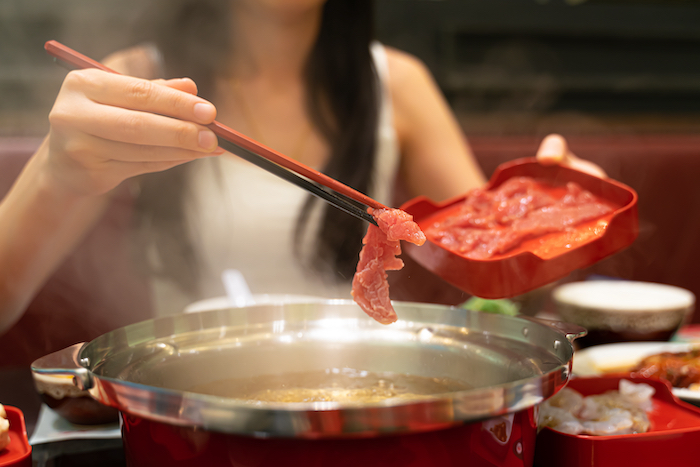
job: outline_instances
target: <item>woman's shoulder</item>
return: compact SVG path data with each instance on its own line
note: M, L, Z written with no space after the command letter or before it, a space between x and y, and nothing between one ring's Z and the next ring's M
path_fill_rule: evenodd
M387 60L388 74L388 86L395 104L399 108L421 99L433 99L437 94L439 88L430 70L421 59L409 53L390 47L385 47Z
M386 52L388 72L388 86L392 98L395 125L400 136L414 130L413 122L420 120L419 116L422 114L424 105L440 99L440 90L430 70L422 60L412 54L390 47L386 47Z
M162 57L156 45L152 43L143 43L127 48L113 52L102 60L102 63L116 71L131 76L147 79L155 79L163 77L163 62Z
M390 83L399 87L414 84L425 84L426 81L432 81L432 75L429 69L421 59L409 53L389 46L384 46L387 59L387 65L389 69Z

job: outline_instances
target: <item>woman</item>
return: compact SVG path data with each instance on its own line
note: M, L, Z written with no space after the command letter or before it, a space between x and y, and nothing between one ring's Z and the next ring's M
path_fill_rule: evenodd
M346 214L307 199L304 193L217 149L216 137L205 125L218 120L303 163L315 167L391 206L395 178L411 196L422 194L439 201L483 184L484 180L455 119L425 66L409 55L372 42L371 1L327 0L231 0L185 3L175 13L176 28L156 39L156 48L143 46L118 53L107 59L105 64L129 76L120 76L95 70L72 71L66 78L50 115L51 131L0 206L2 223L16 228L0 230L0 332L13 326L49 275L97 222L118 194L135 198L137 256L154 274L157 312L176 312L192 300L221 293L219 275L226 266L241 269L254 293L301 293L325 296L347 296L364 226ZM562 138L554 136L544 141L539 156L544 162L585 163L570 155ZM157 79L165 76L192 76L196 79Z

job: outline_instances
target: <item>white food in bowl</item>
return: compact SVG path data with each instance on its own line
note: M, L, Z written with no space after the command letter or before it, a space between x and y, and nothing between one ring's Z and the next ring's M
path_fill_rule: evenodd
M563 319L590 329L605 329L614 330L633 329L640 332L675 329L688 319L694 310L695 298L693 293L685 289L670 285L646 282L611 280L597 280L570 283L557 287L553 292L552 296L559 312Z
M586 307L620 311L652 311L685 308L694 305L695 298L693 293L683 288L659 283L615 280L597 280L591 281L574 282L557 287L553 294L556 299L561 302Z

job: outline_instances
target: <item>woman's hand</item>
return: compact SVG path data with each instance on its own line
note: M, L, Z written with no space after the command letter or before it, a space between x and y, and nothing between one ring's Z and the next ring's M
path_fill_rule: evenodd
M51 181L80 195L98 195L106 193L128 178L144 173L161 171L197 158L218 153L216 135L204 126L215 120L216 110L212 104L196 96L197 87L190 79L158 80L151 81L91 69L71 72L65 79L49 117L50 129L44 167Z
M110 198L110 191L127 178L148 172L161 171L197 158L217 153L217 137L205 125L215 120L216 110L213 105L196 96L196 85L189 79L151 81L94 70L72 71L65 80L50 115L50 132L39 149L29 161L5 198L0 201L0 224L13 227L0 230L0 334L18 320L37 290L101 216Z
M544 138L537 152L536 157L541 164L546 165L560 164L584 172L603 178L607 176L604 170L596 164L586 160L576 157L570 150L566 141L561 135L555 134L551 134Z

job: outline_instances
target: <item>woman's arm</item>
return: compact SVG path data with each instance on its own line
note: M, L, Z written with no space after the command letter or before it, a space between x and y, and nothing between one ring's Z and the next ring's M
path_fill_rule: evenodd
M107 194L99 196L81 196L53 182L50 177L44 176L42 166L46 164L48 138L24 168L11 190L0 204L0 291L0 334L18 320L33 296L47 278L79 241L100 215L109 200Z
M113 189L125 180L139 174L164 170L200 157L216 154L217 138L205 125L214 121L216 110L213 105L196 96L196 85L190 80L151 81L107 73L97 70L73 71L66 77L49 117L51 130L37 153L32 157L5 198L0 203L0 329L1 333L16 322L37 290L103 213Z
M390 75L389 84L393 102L394 116L402 156L401 175L411 196L424 195L437 201L462 194L485 183L485 178L469 147L465 137L453 113L427 68L418 59L395 49L387 48ZM570 151L565 139L561 135L551 134L543 140L536 154L537 159L544 164L561 164L602 177L606 173L597 165L577 157Z
M389 85L392 98L394 119L402 157L401 164L401 176L411 196L424 195L437 201L464 193L485 183L485 178L472 153L465 137L453 113L429 71L422 62L410 55L388 47L387 54L389 66Z

